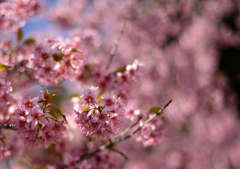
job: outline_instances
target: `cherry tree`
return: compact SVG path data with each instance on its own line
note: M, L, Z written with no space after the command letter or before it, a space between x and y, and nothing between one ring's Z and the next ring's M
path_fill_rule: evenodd
M230 46L234 48L239 48L240 42L240 5L239 1L223 0L194 1L176 0L133 0L129 1L125 0L80 1L72 0L44 1L36 0L0 0L0 153L0 168L27 168L68 169L123 168L127 169L138 168L148 169L157 168L171 169L182 168L204 168L208 169L239 168L240 148L239 139L240 135L239 120L237 116L237 106L238 98L228 84L227 78L218 68L220 60L220 49Z

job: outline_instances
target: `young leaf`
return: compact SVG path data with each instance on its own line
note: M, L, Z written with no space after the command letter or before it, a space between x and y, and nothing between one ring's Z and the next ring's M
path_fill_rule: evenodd
M40 103L44 102L44 100L42 99L37 102Z
M57 115L56 111L51 109L48 113L53 117L56 119L57 119Z
M67 120L65 115L63 114L61 114L65 122L67 123Z
M152 107L149 111L149 113L156 113L162 108L156 107Z
M117 74L118 72L122 73L126 71L126 66L124 66L118 69L114 72L113 73L113 74Z
M57 93L50 93L47 98L47 101L50 103L54 101L57 95Z
M0 71L4 70L8 68L13 68L11 66L7 66L2 64L0 64Z
M67 123L66 116L63 114L62 113L60 109L56 108L54 109L58 112L57 113L61 115L66 123Z
M23 32L21 28L19 28L17 34L17 40L20 42L22 40L23 36Z
M161 118L161 120L165 123L166 123L166 119L163 115Z
M34 39L28 38L30 39L26 39L24 42L25 45L33 45L36 41Z
M71 51L72 52L74 52L81 53L81 52L73 48Z
M80 95L78 94L72 94L72 96L71 94L69 98L79 97L80 99Z
M61 115L65 122L67 123L66 116L60 112L62 111L61 110L50 105L47 107L50 108L51 111L50 112L51 115L56 118L59 116L57 115Z
M59 61L61 61L64 55L62 54L64 53L54 53L52 56L53 59L58 62Z

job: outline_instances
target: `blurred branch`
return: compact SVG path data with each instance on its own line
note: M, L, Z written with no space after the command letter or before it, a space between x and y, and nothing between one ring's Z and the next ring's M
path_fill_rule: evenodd
M118 153L123 156L126 160L128 159L126 155L118 150L112 147L110 149L117 153Z
M123 19L120 32L119 33L114 45L112 48L110 58L106 67L106 70L108 70L112 62L112 61L117 49L122 36L126 25L126 19Z
M146 124L150 122L158 116L161 115L164 109L169 106L169 105L172 101L171 99L167 104L156 113L150 118L148 119L144 122L135 130L129 134L125 136L118 138L102 146L98 149L93 152L80 156L79 160L75 161L79 163L80 162L86 159L88 159L94 156L100 152L105 150L108 149L112 149L112 146L118 143L131 137L144 127ZM123 153L121 154L121 152L117 152L120 153L122 156L123 154Z
M138 124L141 118L137 118L139 119L133 124L129 127L125 129L121 134L120 132L120 137L124 136L126 134L131 131L132 128Z
M13 124L0 124L0 131L2 128L9 129L16 130L18 129L14 127L17 127Z

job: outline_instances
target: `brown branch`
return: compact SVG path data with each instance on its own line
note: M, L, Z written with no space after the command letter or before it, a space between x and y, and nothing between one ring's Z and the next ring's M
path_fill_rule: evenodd
M17 130L18 129L14 127L17 127L13 124L0 124L0 131L2 128L7 129Z
M123 19L120 32L119 33L114 45L112 48L110 58L108 63L106 67L106 70L108 70L112 62L112 61L117 49L122 36L126 25L126 19Z
M150 122L158 116L161 115L164 109L169 106L169 105L172 101L171 99L167 104L156 113L150 118L148 119L144 122L135 130L129 134L125 136L118 138L102 146L98 149L93 152L86 154L85 154L78 159L80 160L77 160L78 163L86 159L90 158L94 156L100 152L105 150L109 148L111 149L113 145L117 144L118 143L131 137L144 127L144 125Z

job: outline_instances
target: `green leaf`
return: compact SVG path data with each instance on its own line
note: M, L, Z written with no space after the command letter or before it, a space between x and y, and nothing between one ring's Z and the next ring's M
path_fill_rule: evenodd
M57 93L50 93L47 98L47 101L50 103L54 101L57 95Z
M156 113L162 108L156 107L152 107L149 111L149 113Z
M68 123L65 115L63 114L61 114L65 122Z
M79 97L80 99L80 95L78 94L73 94L68 97L70 98Z
M20 42L22 40L23 36L23 32L21 28L19 28L17 32L17 40Z
M55 151L55 144L50 144L48 148L45 150L49 153L54 153Z
M57 119L57 114L58 114L54 107L50 105L46 108L49 108L50 109L49 114L55 118Z
M81 53L81 52L75 49L72 49L71 52L74 52Z
M166 123L166 119L163 115L161 118L161 120L165 123Z
M27 38L24 42L25 45L31 45L35 44L36 41L34 39L30 38L28 40Z
M50 108L51 111L49 112L53 117L57 119L59 114L60 115L61 115L65 122L67 123L66 116L63 114L62 114L61 110L50 105L47 107Z
M56 111L52 110L48 112L50 115L56 119L57 119L57 115Z
M55 110L58 114L62 114L60 109L56 108L54 108Z
M59 61L61 61L64 55L62 54L64 53L54 53L52 56L53 59L58 62Z
M11 66L7 66L2 64L0 64L0 71L2 71L8 68L13 68Z

